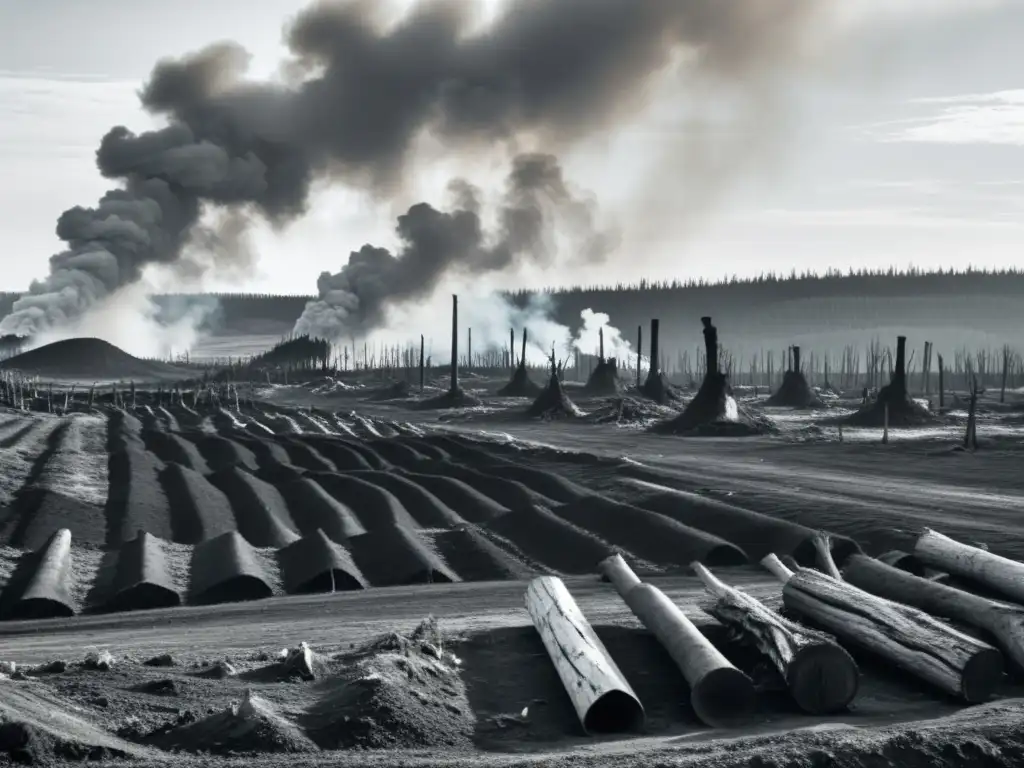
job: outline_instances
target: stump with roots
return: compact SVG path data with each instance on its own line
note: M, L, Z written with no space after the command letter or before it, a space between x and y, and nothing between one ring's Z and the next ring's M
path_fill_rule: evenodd
M905 358L906 336L897 336L896 362L890 382L880 390L876 399L868 403L860 410L844 419L843 423L853 426L866 427L910 427L935 423L938 421L929 410L911 399L908 392L905 369Z
M780 388L766 401L766 405L771 406L802 408L820 408L825 406L810 387L801 369L800 362L800 347L795 345L792 349L792 369L786 371Z
M719 435L734 435L741 436L767 433L773 430L772 422L749 413L737 403L732 394L727 375L718 369L717 329L712 325L710 317L703 317L707 364L707 370L698 392L679 416L652 426L651 431L666 434L684 434L689 433Z

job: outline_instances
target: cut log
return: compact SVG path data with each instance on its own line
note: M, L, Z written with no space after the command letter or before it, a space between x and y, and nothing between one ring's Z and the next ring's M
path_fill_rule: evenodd
M526 607L548 653L553 662L585 732L600 733L639 730L643 726L645 714L641 703L600 640L596 635L562 581L558 577L542 576L531 580L525 595Z
M847 582L837 580L812 569L801 568L786 582L783 588L783 601L787 610L846 641L877 655L945 691L973 703L987 700L994 691L1003 674L1003 657L997 649L953 629L923 611L876 596Z
M1016 602L1024 603L1024 564L989 552L978 547L961 543L933 530L925 529L916 542L913 554L924 563L937 569L972 580Z
M756 703L755 691L751 680L727 660L668 597L659 589L649 584L641 583L620 555L614 555L601 563L600 568L638 619L659 641L682 672L691 689L691 705L699 720L713 727L728 727L745 722L752 716Z
M784 679L793 698L801 709L811 714L833 713L845 709L855 697L859 686L859 671L851 656L827 634L807 628L780 615L748 595L723 583L698 562L692 566L715 602L705 609L709 614L754 642L757 648L768 657Z
M984 630L992 635L1002 649L1018 668L1024 670L1024 608L1000 602L947 586L896 568L864 555L853 555L844 567L844 576L849 583L876 595L925 610L932 614L950 619Z

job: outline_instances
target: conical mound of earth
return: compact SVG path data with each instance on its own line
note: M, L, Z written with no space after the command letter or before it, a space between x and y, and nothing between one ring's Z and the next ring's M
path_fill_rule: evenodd
M19 370L25 373L56 378L91 380L110 379L159 380L188 378L188 372L165 363L137 358L108 342L97 338L72 338L45 345L17 355L0 362L0 368Z

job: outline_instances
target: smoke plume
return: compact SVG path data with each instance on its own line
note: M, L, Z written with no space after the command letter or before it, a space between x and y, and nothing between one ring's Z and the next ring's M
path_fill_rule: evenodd
M443 278L505 271L522 259L550 267L557 252L567 266L601 263L618 243L614 231L598 231L594 223L592 205L572 195L554 156L534 154L515 157L498 214L497 232L489 239L481 221L479 191L460 179L450 185L457 204L451 212L440 211L425 203L416 204L398 219L396 233L404 245L398 254L368 244L352 253L338 274L322 273L318 281L319 299L308 303L295 328L295 332L334 340L355 335L361 338L386 324L386 309L396 304L430 298ZM557 242L556 222L568 231L568 247Z
M412 173L415 140L427 132L443 151L463 157L525 142L554 153L627 120L649 104L651 77L684 60L691 78L738 84L789 61L806 40L817 2L801 0L511 0L488 27L475 31L473 5L462 0L429 0L387 27L378 18L376 0L314 4L294 18L285 37L291 52L287 81L257 82L244 78L249 56L239 45L225 41L183 59L160 61L140 94L144 109L167 120L166 128L137 134L117 125L102 138L97 154L99 172L120 184L92 208L75 207L61 215L56 230L68 249L50 259L50 276L35 283L0 325L0 333L29 333L68 323L120 288L137 282L149 264L178 264L204 210L210 206L233 208L283 226L306 211L312 182L323 177L357 186L385 198L398 194ZM425 238L445 247L464 247L475 240L473 211L463 207L450 215L417 205L398 224L408 243ZM491 259L496 269L508 258L504 252L476 249L462 257ZM356 262L386 262L382 253L364 249Z

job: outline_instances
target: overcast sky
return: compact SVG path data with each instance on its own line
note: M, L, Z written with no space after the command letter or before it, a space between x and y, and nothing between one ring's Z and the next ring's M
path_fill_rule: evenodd
M749 275L761 272L854 267L1021 266L1024 257L1024 0L848 0L857 13L823 34L825 52L778 84L763 118L742 124L756 150L721 171L726 182L696 200L693 185L673 185L655 171L682 136L715 109L715 94L674 98L670 89L660 91L659 109L563 158L571 180L590 192L624 234L619 254L603 267L583 272L522 276L536 282L580 282ZM47 272L48 257L62 248L53 230L58 214L74 205L91 206L110 185L96 170L94 153L102 135L116 123L138 130L160 124L140 109L136 93L159 57L180 55L221 39L235 39L253 53L252 74L270 77L287 53L281 42L283 26L305 3L279 0L0 0L0 257L4 262L0 289L19 290ZM353 190L334 188L320 192L309 215L280 234L258 225L251 240L260 266L247 282L214 282L213 288L312 294L318 273L338 270L349 252L368 242L391 246L394 214L414 200L375 205ZM424 173L419 193L440 206L450 166ZM486 187L501 176L502 167L460 168L471 180Z

